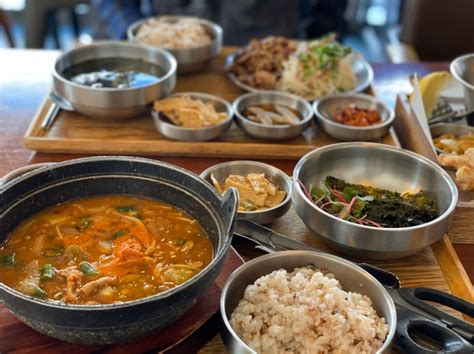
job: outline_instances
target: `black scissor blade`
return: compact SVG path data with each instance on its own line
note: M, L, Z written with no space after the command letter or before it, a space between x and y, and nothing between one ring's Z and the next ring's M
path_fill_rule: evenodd
M235 233L247 236L254 239L260 243L262 243L276 251L287 250L306 250L316 252L322 252L322 251L312 246L293 240L270 229L250 221L244 220L237 220L234 231Z

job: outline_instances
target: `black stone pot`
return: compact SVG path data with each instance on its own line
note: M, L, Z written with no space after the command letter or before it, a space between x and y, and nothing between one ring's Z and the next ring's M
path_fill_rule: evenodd
M213 245L214 256L212 262L199 274L177 287L166 292L138 300L115 304L89 306L58 304L30 297L0 283L0 301L19 319L29 326L42 333L66 341L85 344L108 344L124 342L156 330L164 328L178 319L195 304L197 298L212 285L221 270L231 244L232 234L237 208L237 192L232 189L222 197L207 183L196 175L178 167L149 159L130 157L90 157L44 166L0 185L0 243L4 241L11 231L24 219L50 206L72 199L96 195L121 194L149 197L174 205L196 218L207 231Z

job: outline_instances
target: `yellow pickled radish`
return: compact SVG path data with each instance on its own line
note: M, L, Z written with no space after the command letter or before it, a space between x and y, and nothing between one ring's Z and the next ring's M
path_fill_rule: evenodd
M419 79L419 84L420 92L422 97L423 103L427 118L430 119L432 116L432 112L435 105L443 89L445 88L452 78L451 74L446 71L439 71L437 72L433 72ZM410 97L410 102L413 98L413 93Z

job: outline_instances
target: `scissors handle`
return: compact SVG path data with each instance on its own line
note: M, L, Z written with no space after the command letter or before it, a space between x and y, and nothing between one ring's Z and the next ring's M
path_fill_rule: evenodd
M407 302L428 315L429 317L434 318L440 321L450 329L454 331L472 343L474 342L474 326L464 321L438 309L424 301L431 301L451 308L471 317L474 315L474 304L473 304L462 299L435 289L423 288L403 288L399 290L400 296Z
M428 310L429 309L434 307L428 305L420 300L435 302L447 306L460 312L470 317L474 317L474 304L452 295L435 289L419 287L417 288L408 288L404 289L402 295L407 297L406 301L410 301L411 298L419 304L426 306Z
M405 308L397 306L397 326L396 335L397 343L403 352L416 354L435 353L447 353L472 354L474 351L474 346L464 338L444 325L430 320L420 316Z

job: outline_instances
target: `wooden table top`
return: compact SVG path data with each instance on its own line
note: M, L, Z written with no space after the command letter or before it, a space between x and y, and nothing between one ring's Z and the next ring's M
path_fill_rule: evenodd
M25 149L23 145L23 138L28 126L40 104L51 89L51 74L54 61L59 53L55 51L39 50L22 50L0 49L0 177L12 170L29 164L41 162L58 161L85 156L76 154L61 154L39 153ZM383 64L372 64L375 72L375 80L374 85L376 93L380 98L393 107L398 93L410 91L410 86L407 79L409 75L415 72L422 75L435 70L447 69L449 63ZM456 211L453 227L448 234L459 257L470 278L474 280L474 229L472 220L467 212L460 209ZM212 158L170 157L157 157L158 159L181 166L198 173L210 166L224 161L224 159ZM296 160L269 160L262 157L261 161L269 163L291 174L295 164ZM214 80L200 80L199 84L205 92L205 86L220 84ZM179 77L180 87L192 81L192 76ZM225 48L223 55L229 54L230 48ZM196 82L189 88L196 87ZM221 80L229 80L223 76Z

